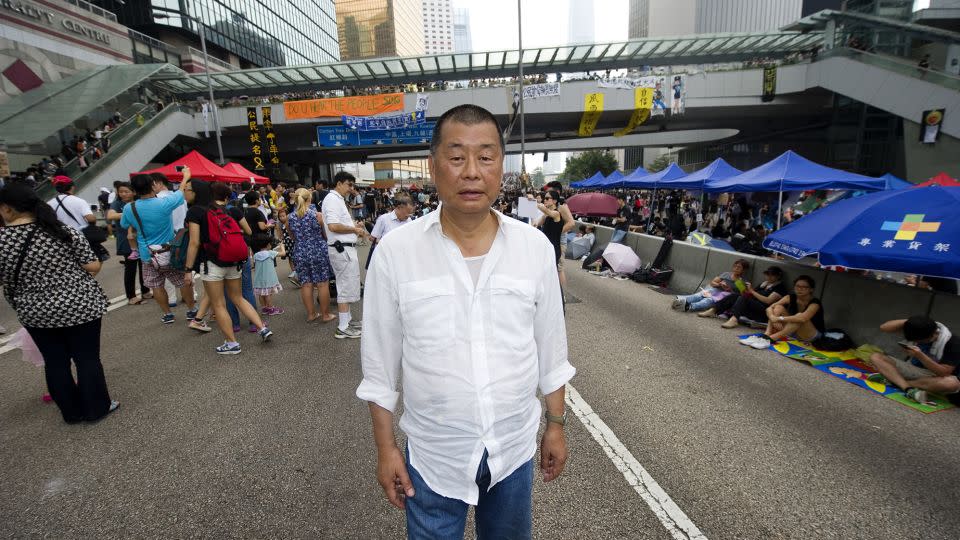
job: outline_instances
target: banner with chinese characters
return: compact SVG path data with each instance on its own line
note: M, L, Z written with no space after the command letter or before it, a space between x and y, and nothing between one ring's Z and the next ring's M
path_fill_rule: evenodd
M926 110L922 112L920 142L924 144L934 144L939 137L942 123L944 118L945 109L940 109Z
M622 77L598 81L598 87L603 88L634 90L638 88L648 88L653 90L651 110L650 116L662 116L669 107L668 102L675 92L666 92L667 85L666 80L666 76L660 75L653 75L655 76L632 77ZM685 95L684 88L680 87L681 97ZM683 82L682 75L677 77L681 77L681 86Z
M548 83L528 85L523 87L523 99L526 100L544 97L551 97L560 96L560 83L556 82L552 83Z
M317 118L322 117L339 117L344 115L359 116L371 116L384 113L402 111L404 106L402 93L376 95L294 101L284 102L283 106L286 120Z
M588 137L592 136L603 110L604 104L604 95L601 93L591 93L584 96L584 112L582 116L578 132L579 137Z
M762 94L761 101L764 102L774 101L776 92L777 70L777 66L768 66L763 69L762 82Z
M614 133L614 137L621 137L630 133L637 127L645 122L650 116L653 103L653 98L654 90L651 88L636 88L634 91L635 104L633 113L626 127Z
M264 138L267 146L267 151L268 159L272 173L275 177L279 172L280 164L279 151L272 121L272 107L262 107L263 125L265 134Z
M397 129L424 123L426 111L422 110L417 110L416 112L372 117L363 117L343 115L342 120L344 126L351 129L370 130L384 130Z
M246 107L249 133L248 138L251 145L251 153L254 166L254 171L259 173L265 170L265 166L263 153L264 147L258 123L257 107Z

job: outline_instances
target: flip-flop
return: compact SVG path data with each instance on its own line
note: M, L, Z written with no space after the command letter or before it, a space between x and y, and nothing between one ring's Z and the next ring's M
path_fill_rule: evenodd
M323 323L325 324L333 321L338 319L338 316L331 316L331 317L327 319L323 319L322 322Z
M312 323L320 319L322 317L319 314L315 316L315 317L307 319L307 323Z
M140 299L132 298L133 299L128 299L128 305L138 305L142 304L144 300Z
M141 297L144 301L145 300L153 299L154 297L152 292L151 292L141 295Z

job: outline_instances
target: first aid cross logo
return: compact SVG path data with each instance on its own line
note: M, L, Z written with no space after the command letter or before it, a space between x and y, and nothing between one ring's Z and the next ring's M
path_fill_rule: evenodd
M906 240L911 241L915 240L918 233L925 232L936 232L940 229L941 222L924 222L925 214L906 214L901 222L885 221L880 230L887 231L895 231L894 240Z

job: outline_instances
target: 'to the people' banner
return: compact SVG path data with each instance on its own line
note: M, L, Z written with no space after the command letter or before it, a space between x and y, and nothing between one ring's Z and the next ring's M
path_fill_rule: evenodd
M578 132L579 137L588 137L592 136L603 110L604 104L604 95L601 93L591 93L584 96L584 112L582 116Z
M355 116L370 116L390 112L403 111L403 94L399 93L374 95L294 101L288 101L283 104L286 120L326 117L340 117L344 115Z
M259 172L265 170L263 154L263 141L261 137L257 116L257 107L247 107L247 115L249 134L248 138L251 145L251 154L254 165L254 171Z

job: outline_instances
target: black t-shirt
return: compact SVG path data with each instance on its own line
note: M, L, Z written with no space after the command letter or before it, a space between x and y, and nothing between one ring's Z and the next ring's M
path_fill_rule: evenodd
M312 198L312 202L316 207L318 211L320 211L320 207L325 197L329 194L328 190L317 189L317 190L313 192Z
M200 245L193 270L197 272L201 272L200 265L208 260L203 248L203 244L209 241L209 235L207 219L206 215L208 207L195 205L190 207L187 212L185 220L185 224L194 223L199 224L200 230ZM245 217L242 210L235 206L229 206L224 209L228 215L238 222Z
M615 226L615 230L627 231L631 220L632 213L629 207L625 205L619 209L617 213L617 217L621 219Z
M765 287L762 283L760 287L755 289L757 293L764 296L768 296L774 293L778 293L781 298L788 295L788 291L785 285L781 282L777 282L776 284L771 285L767 284Z
M363 201L364 201L364 205L368 213L371 215L375 212L376 206L376 202L377 198L375 193L371 192L367 192L364 196Z
M243 216L246 220L253 234L270 234L269 228L265 230L261 230L259 224L262 223L266 224L268 221L259 208L254 207L250 207L243 212ZM249 244L249 237L247 237L248 242Z
M810 301L809 305L815 304L820 305L820 308L814 316L811 321L816 329L820 332L826 331L824 319L824 309L820 300L814 297ZM791 293L789 296L788 311L790 315L796 315L798 312L798 305L796 295Z
M949 365L954 367L954 375L960 375L957 368L960 367L960 337L953 335L946 343L941 357L938 363Z

